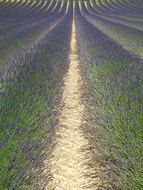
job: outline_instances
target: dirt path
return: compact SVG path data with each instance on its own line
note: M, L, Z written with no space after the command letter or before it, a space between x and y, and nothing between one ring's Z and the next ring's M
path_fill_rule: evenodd
M81 80L77 50L76 31L75 24L75 20L73 20L72 29L72 35L70 47L71 48L70 59L70 64L69 69L64 79L64 90L63 94L62 101L64 105L62 109L59 121L59 126L55 138L55 146L52 152L51 158L49 161L51 170L52 178L48 185L47 184L46 190L80 190L87 189L96 190L95 186L98 187L100 181L98 176L95 172L95 168L93 168L90 164L92 161L92 154L89 148L88 140L84 136L82 132L81 127L85 122L83 118L84 112L84 107L81 100ZM92 186L94 182L94 187Z

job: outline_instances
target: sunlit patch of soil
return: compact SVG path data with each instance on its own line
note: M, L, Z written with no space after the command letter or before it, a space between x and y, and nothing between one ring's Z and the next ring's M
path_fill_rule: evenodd
M95 190L99 188L100 182L100 178L96 170L94 166L98 166L93 164L92 156L92 152L90 150L89 144L87 140L82 132L81 126L85 124L84 115L84 107L82 103L81 92L81 78L79 66L78 52L77 48L76 33L75 20L73 20L71 41L70 48L71 49L70 56L70 64L69 69L67 73L64 78L64 82L63 95L61 103L63 105L60 116L59 121L59 128L58 126L54 140L55 141L55 145L53 149L49 160L45 162L45 168L47 164L51 171L51 176L52 176L47 185L45 189L48 190L77 190L88 189Z

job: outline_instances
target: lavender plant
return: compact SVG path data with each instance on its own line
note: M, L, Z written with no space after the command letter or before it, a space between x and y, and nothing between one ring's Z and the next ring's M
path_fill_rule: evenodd
M46 150L50 145L50 139L54 132L55 115L55 111L53 111L55 100L57 101L57 90L60 97L59 85L62 85L62 79L68 65L68 53L70 41L71 23L71 16L65 16L61 22L50 32L32 49L24 55L26 56L18 57L16 67L11 68L4 78L1 79L0 94L0 123L1 127L0 138L0 189L43 189L44 183L39 185L37 180L41 173L40 169L42 165L42 159L44 159L44 154ZM63 45L61 48L61 42Z
M83 78L84 78L87 91L86 93L90 94L87 100L88 117L89 125L84 128L92 146L96 149L98 148L106 157L106 163L112 172L110 173L111 189L116 189L129 190L133 189L138 190L142 189L143 170L142 161L143 154L142 149L143 145L142 119L143 112L142 105L142 101L143 95L142 91L143 81L143 74L142 60L141 60L114 42L106 35L95 28L89 23L77 12L77 22L78 38L77 36L80 59L82 64L81 67L84 72Z

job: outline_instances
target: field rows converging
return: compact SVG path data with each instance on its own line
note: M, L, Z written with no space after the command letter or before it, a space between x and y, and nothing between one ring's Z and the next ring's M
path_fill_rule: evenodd
M0 190L143 190L143 0L93 0L87 1L75 0L0 0L0 7Z

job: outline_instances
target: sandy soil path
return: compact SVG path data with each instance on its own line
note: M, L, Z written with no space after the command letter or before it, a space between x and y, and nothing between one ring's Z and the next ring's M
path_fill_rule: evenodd
M52 155L48 163L50 163L51 173L52 177L45 190L78 190L89 189L94 190L98 189L98 187L100 180L98 176L95 172L95 168L89 164L93 162L92 158L92 154L89 147L88 140L85 138L81 128L84 123L85 125L84 116L84 107L81 100L81 94L82 90L81 79L77 49L76 33L75 20L73 19L72 29L72 33L70 47L71 50L69 60L70 58L70 62L69 69L64 79L64 85L62 101L64 105L62 108L61 113L59 120L59 126L56 133L55 138L55 145L52 151Z

